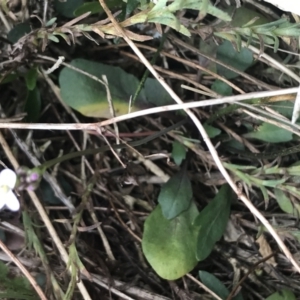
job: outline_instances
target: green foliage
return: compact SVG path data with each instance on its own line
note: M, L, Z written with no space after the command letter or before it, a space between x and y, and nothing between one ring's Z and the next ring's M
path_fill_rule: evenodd
M183 160L185 159L186 155L186 149L183 145L183 144L175 140L172 145L172 157L177 165L180 166Z
M206 131L207 135L211 138L213 138L217 136L221 133L221 130L218 128L212 126L206 123L204 124L203 125L203 126Z
M145 222L144 227L144 232L142 242L142 248L146 258L158 275L167 280L175 280L181 277L190 271L196 266L197 262L195 255L197 228L192 224L198 214L198 211L193 201L188 209L176 217L168 221L163 215L162 210L159 204L148 217Z
M177 18L175 13L180 10L185 9L192 9L199 10L204 15L207 13L225 21L230 21L231 19L229 15L221 10L220 10L210 3L210 1L204 0L185 0L187 1L180 0L176 0L167 5L168 1L166 0L158 0L154 7L150 11L147 15L147 21L166 25L187 36L191 36L189 30L184 26L183 26Z
M197 245L196 256L199 261L203 260L208 257L212 250L216 242L220 240L226 228L230 213L230 208L232 197L232 192L230 186L226 184L222 186L215 198L203 209L197 217L195 221L195 226L200 228L198 232L197 241Z
M224 26L224 28L218 28L215 33L215 35L221 37L230 41L236 43L238 49L241 49L241 45L242 37L247 38L247 45L251 44L254 39L262 45L266 44L274 46L274 52L277 52L279 45L279 37L294 37L299 36L300 32L300 25L297 23L293 23L289 22L288 18L284 17L278 20L266 23L266 19L261 17L261 22L257 23L257 16L247 22L246 18L242 21L236 22L236 24L241 23L240 27L236 27L234 23L230 26ZM245 16L248 14L244 13L242 14Z
M300 215L300 204L296 203L293 203L290 198L286 196L286 195L283 191L279 189L275 189L275 198L280 208L285 212L289 214L291 214L297 217Z
M162 211L165 218L170 220L177 216L188 208L190 205L193 195L191 183L186 173L186 169L182 168L179 172L172 176L163 186L159 195L158 200L161 206Z
M39 118L41 109L41 101L40 92L38 88L36 86L33 90L29 90L27 94L26 102L25 107L24 109L27 114L26 119L27 122L37 122Z
M199 276L204 285L207 287L222 299L226 300L230 293L229 291L223 283L216 277L212 274L209 273L205 271L199 271ZM240 292L239 294L232 298L234 300L244 300Z
M296 300L296 298L292 291L285 289L276 292L265 299L266 300Z
M89 12L92 14L102 13L103 11L103 9L99 2L100 1L94 1L90 2L85 2L77 8L74 12L74 16L76 17L86 13ZM111 1L107 1L107 4L108 8L112 9L113 8L118 8L122 6L123 6L124 2L121 0L109 0Z
M83 5L84 1L85 0L63 0L65 1L58 0L54 0L54 4L55 10L63 16L69 18L73 18L75 17L74 13L79 7Z
M212 90L219 94L223 96L228 96L232 95L232 87L230 86L226 83L218 79L214 81L211 87Z
M224 41L217 49L217 58L222 62L239 70L240 71L244 71L250 67L252 65L253 61L253 55L252 53L249 49L245 48L241 48L239 52L233 47L232 43L228 41ZM217 70L219 75L223 76L228 79L232 79L238 76L238 74L220 65L217 65Z
M29 69L25 76L26 85L28 90L31 91L35 89L38 76L37 68L33 67L34 68Z
M281 143L291 141L293 138L292 133L289 131L272 124L268 123L264 123L258 127L255 131L244 134L244 137L249 138L251 138L271 143Z
M61 72L59 76L59 81L61 90L61 94L63 101L74 109L87 116L107 118L111 117L107 96L106 89L104 85L87 76L66 67ZM71 62L71 65L84 71L92 75L101 80L103 75L106 75L115 111L117 115L126 114L129 109L129 98L134 95L139 83L138 79L132 75L127 73L120 68L83 59L76 59ZM169 95L157 81L151 78L146 79L145 86L141 91L131 111L139 110L139 107L162 105L173 103L172 99Z
M16 25L10 30L7 36L7 38L10 42L14 44L15 43L22 37L27 34L31 32L31 28L29 23L28 22L24 22Z
M40 198L42 199L44 203L52 205L61 205L62 202L61 201L55 194L49 183L44 180L42 180L40 184L40 189L42 197ZM58 178L57 178L62 188L66 195L70 195L71 191L72 193L72 188L70 184L66 180L64 176L58 175Z
M9 275L9 270L7 266L2 262L0 262L0 290L1 288L0 297L2 299L7 298L27 300L35 300L39 299L37 295L35 293L27 279L28 278L22 277L13 277Z

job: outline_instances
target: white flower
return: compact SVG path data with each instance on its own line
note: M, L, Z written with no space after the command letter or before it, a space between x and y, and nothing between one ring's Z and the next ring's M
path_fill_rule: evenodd
M20 204L16 196L13 192L12 190L15 186L17 178L16 173L13 171L9 169L5 169L1 171L0 176L0 210L4 208L6 208L12 211L18 211L20 207Z

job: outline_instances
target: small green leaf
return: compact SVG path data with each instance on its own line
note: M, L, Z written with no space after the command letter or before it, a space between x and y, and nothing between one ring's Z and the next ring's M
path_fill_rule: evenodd
M215 137L221 133L221 130L217 128L205 123L203 126L207 133L207 134L210 138L214 138Z
M207 287L222 299L228 299L226 298L230 295L229 291L223 283L216 277L212 274L205 271L199 271L199 276L204 285ZM243 300L242 294L240 292L239 294L232 298L234 300Z
M260 126L259 126L257 130L244 134L243 136L247 138L252 138L271 143L279 143L291 141L293 137L291 132L285 129L279 127L275 125L268 123L264 123Z
M77 9L84 3L84 0L63 0L65 1L58 0L54 0L54 6L57 12L61 14L63 16L69 18L73 18L75 17L74 12Z
M198 216L195 221L195 226L200 227L198 234L197 241L197 249L196 256L199 261L203 260L208 257L212 250L216 242L220 240L226 228L230 213L230 207L231 203L232 193L230 186L226 184L222 186L215 198L202 210Z
M211 87L212 90L219 94L224 96L228 96L232 95L232 87L230 86L226 83L220 80L215 80Z
M242 48L240 52L237 52L234 48L231 42L227 41L225 41L218 47L217 52L217 58L224 63L225 63L239 70L240 71L244 71L252 65L253 61L253 56L252 52L248 49L246 48ZM227 78L228 79L232 79L238 76L238 74L220 65L217 65L218 74L223 76Z
M57 18L55 17L46 22L45 27L50 27L56 22Z
M161 190L158 198L158 202L160 203L164 217L169 220L177 216L184 211L189 207L193 196L191 182L187 176L185 168L184 168L171 177L163 186Z
M180 166L180 165L185 158L186 156L186 148L182 145L183 144L177 141L174 141L172 145L172 157L177 165Z
M30 69L28 69L30 70L26 73L25 78L27 89L31 91L36 87L37 77L38 79L38 73L36 68L34 67Z
M61 205L62 202L61 201L55 194L49 183L43 180L42 180L39 188L41 192L42 198L44 203L52 205ZM70 184L66 180L63 176L59 175L58 178L58 180L62 188L66 195L70 195L71 191L72 193L72 188Z
M7 38L10 42L14 44L15 43L22 37L27 34L31 32L31 28L29 23L27 22L23 22L25 23L20 23L14 26L9 32L7 36Z
M292 203L291 199L288 197L286 195L283 191L279 189L275 189L275 198L280 208L285 212L289 214L291 214L297 217L299 216L300 212L300 204L294 203Z
M39 118L41 109L41 99L39 90L36 86L32 91L28 91L25 107L25 112L27 113L26 120L28 122L37 122Z
M193 201L188 209L172 220L167 220L162 213L161 207L159 204L145 221L142 243L143 252L149 263L159 276L168 280L176 280L192 270L197 265L197 260L195 256L196 242L196 229L192 224L198 214L198 211Z
M296 300L296 298L292 291L285 289L282 290L277 292L276 292L265 299L266 300Z

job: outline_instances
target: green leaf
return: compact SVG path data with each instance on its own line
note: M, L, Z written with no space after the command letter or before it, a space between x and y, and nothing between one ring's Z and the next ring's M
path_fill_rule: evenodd
M103 9L99 2L100 1L94 1L92 2L86 2L79 6L74 12L74 16L77 17L88 12L91 12L91 14L103 13ZM122 6L123 5L123 1L121 0L111 0L106 2L109 9L115 9Z
M203 260L208 257L212 250L216 242L220 240L226 228L230 213L230 208L232 193L230 186L226 184L222 186L215 198L202 210L198 216L195 221L195 226L200 227L198 234L197 241L197 249L196 256L199 261Z
M26 277L17 276L13 277L12 274L9 274L9 270L7 266L2 262L0 262L0 274L1 286L0 299L7 299L5 298L14 299L35 300L39 299Z
M148 77L145 82L144 87L144 91L147 97L147 104L155 107L165 105L174 104L174 100L172 98L169 94L156 79L150 78Z
M230 86L226 83L220 80L215 80L211 87L212 90L219 94L224 96L228 96L232 95L232 87Z
M199 271L199 276L204 285L207 287L221 298L224 299L228 298L229 292L225 285L217 278L212 274L205 271Z
M222 299L227 299L230 293L229 291L223 283L216 277L212 274L205 271L199 271L199 276L204 285L207 287ZM231 299L235 300L242 300L243 298L241 293L240 293Z
M204 0L176 0L171 3L168 7L169 10L173 12L180 10L187 9L193 9L201 12L205 10L205 13L212 15L224 21L231 21L231 17L225 12L219 9L212 4L211 5L210 1Z
M25 78L27 89L31 91L36 87L37 77L38 79L38 73L36 68L34 67L30 69L28 69L30 70L26 73Z
M234 48L231 42L227 41L225 41L218 47L217 52L217 58L224 63L237 69L241 71L245 71L247 69L252 65L253 61L253 56L252 52L248 49L246 48L242 48L240 52L237 52ZM238 74L222 66L218 65L217 66L218 74L228 79L232 79L238 76Z
M291 199L288 197L286 195L283 191L279 189L275 189L275 198L280 208L285 212L289 214L291 214L297 217L299 216L300 212L300 204L294 203L292 203Z
M54 6L57 12L61 14L63 16L69 18L73 18L75 17L74 13L76 9L83 5L84 1L85 0L63 0L65 1L58 0L54 0Z
M218 128L217 128L205 123L203 126L207 133L210 138L214 138L215 137L221 133L221 130Z
M176 280L192 270L197 265L197 260L195 256L196 242L196 236L197 230L192 224L198 214L198 211L193 201L188 209L172 220L167 220L162 213L161 207L159 204L145 221L144 228L144 232L142 242L142 248L145 256L149 263L159 276L168 280Z
M250 132L243 135L244 137L248 138L252 138L271 143L279 143L291 141L293 137L291 132L285 129L279 127L275 125L268 123L264 123L255 130L257 131Z
M25 109L24 109L27 114L26 119L27 122L37 122L39 118L41 109L41 101L40 92L38 88L36 86L33 90L29 91L28 92L25 107Z
M80 73L69 68L64 67L59 76L59 82L61 90L61 95L64 102L71 107L86 116L93 117L110 118L111 115L107 98L107 93L104 85ZM129 98L134 95L139 85L138 79L132 75L127 73L120 68L83 59L76 59L71 62L71 65L84 71L102 80L102 75L106 75L116 115L126 114L129 109ZM145 83L145 87L141 91L132 108L131 111L135 111L141 108L163 105L173 103L171 98L157 81L149 77Z
M191 183L187 176L185 168L184 168L170 178L163 186L161 190L158 198L158 202L160 203L164 217L169 220L177 216L188 208L190 205L193 195Z
M172 157L177 165L180 166L180 165L185 158L186 156L186 149L183 144L177 141L174 141L172 145Z
M62 202L61 201L55 194L55 193L49 184L49 183L44 180L42 180L40 184L40 189L42 197L44 203L52 205L61 205ZM72 191L72 187L64 177L64 176L59 175L58 177L58 181L66 195L70 195L70 194Z
M27 34L31 32L31 28L29 23L26 21L27 22L17 24L14 28L11 29L7 35L7 39L12 43L14 44L15 43L22 37Z
M46 22L45 27L50 27L56 22L57 18L55 17Z
M292 291L285 289L282 290L277 292L276 292L265 299L266 300L296 300L296 298Z
M61 89L61 95L64 102L74 109L86 116L107 118L111 117L106 90L104 85L84 75L66 67L61 72L59 76L59 82ZM106 75L115 110L117 115L126 114L129 108L129 99L135 92L139 83L137 79L132 75L127 73L120 68L82 59L76 59L71 62L71 65L84 71L102 80L102 75ZM145 93L142 90L138 98L146 101ZM132 111L136 110L134 107Z

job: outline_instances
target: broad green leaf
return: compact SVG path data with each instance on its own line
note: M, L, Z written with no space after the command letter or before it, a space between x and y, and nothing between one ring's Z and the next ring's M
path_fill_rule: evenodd
M11 29L7 35L7 39L12 43L14 44L15 43L22 37L27 34L31 32L31 28L29 23L27 22L23 22L25 23L20 23L16 25Z
M217 128L205 123L203 126L205 129L207 133L210 138L214 138L215 137L221 133L221 130Z
M161 84L155 79L148 77L145 82L144 87L144 91L147 99L146 101L148 105L156 107L156 106L160 106L165 105L174 104L174 101L167 91L163 88Z
M279 143L291 141L293 137L291 132L285 129L279 127L275 125L268 123L264 123L258 127L255 131L244 134L243 136L247 138L252 138L271 143Z
M215 80L211 87L212 90L219 94L224 96L228 96L232 95L232 87L230 86L226 83L220 80Z
M195 256L197 230L193 224L193 222L198 214L198 211L195 204L192 202L189 208L172 220L167 220L162 213L161 207L159 204L145 221L142 243L143 252L149 263L159 276L168 280L176 280L192 270L197 265L197 260Z
M172 157L177 165L180 166L180 165L185 158L186 156L186 149L183 144L177 141L174 141L172 145Z
M232 193L230 186L226 184L222 186L215 198L202 210L198 216L195 221L195 226L200 228L198 234L197 241L197 245L196 256L199 261L203 260L208 257L212 250L216 242L220 240L226 228L230 213L230 207L231 203Z
M87 116L107 118L111 117L111 115L107 98L107 93L104 85L84 75L66 67L61 72L59 76L59 82L61 89L61 94L63 101L74 109ZM84 71L96 77L101 80L103 75L106 75L114 107L117 115L127 114L129 107L129 102L130 96L134 95L139 83L139 81L132 75L127 73L120 68L82 59L76 59L71 62L71 65ZM137 100L146 101L145 93L142 90ZM133 112L137 108L132 108Z
M242 27L246 25L248 23L255 19L255 22L250 26L261 25L267 23L271 20L260 13L256 10L248 8L244 6L242 6L236 9L234 6L230 6L227 8L223 10L228 13L230 16L233 12L234 13L232 17L231 26L236 27Z
M276 292L265 299L266 300L296 300L296 298L292 291L285 289L282 290L277 292Z
M79 8L84 2L84 0L63 0L65 1L58 0L54 0L54 7L58 13L59 13L63 16L69 18L74 18L75 16L74 14L75 10Z
M107 98L107 93L104 85L84 75L69 68L64 67L59 76L59 82L61 90L61 95L64 102L71 107L86 116L95 117L110 118L111 115ZM132 75L127 73L120 68L83 59L76 59L71 62L71 65L88 73L102 80L102 76L106 75L108 82L109 88L116 114L117 115L127 114L129 108L129 98L134 95L139 85L139 80ZM148 78L145 83L145 88L144 86L130 111L135 111L141 108L163 105L173 103L172 99L158 82L152 78Z
M91 14L102 13L103 11L103 9L99 2L100 1L94 1L92 2L86 2L81 5L74 11L74 15L75 17L79 16L88 12L91 12ZM106 2L109 9L114 9L118 8L122 6L124 2L121 0L111 0Z
M283 191L279 189L275 189L275 198L280 208L285 212L289 214L291 214L297 217L300 215L300 204L294 203L292 203L291 199L288 197L286 195Z
M40 116L41 106L41 101L40 92L38 88L36 86L32 91L28 91L25 107L25 112L27 113L26 120L28 122L37 122Z
M225 300L229 296L230 292L229 291L223 283L216 277L212 274L205 271L199 271L199 276L204 285L207 287L217 295L221 298ZM242 300L243 298L241 294L242 293L240 293L231 299L236 300Z
M161 190L158 198L158 202L160 203L163 214L166 219L171 219L177 216L188 208L190 205L193 195L191 183L187 176L185 168L182 168L179 172L172 176L163 186Z
M248 49L246 48L242 48L240 52L236 51L233 46L231 42L227 41L225 41L218 47L217 52L217 58L224 63L225 63L239 70L240 71L244 71L252 65L253 61L253 56L252 52ZM218 74L223 76L228 79L232 79L238 76L238 74L222 66L218 65L217 66Z
M293 118L292 117L294 104L292 101L281 101L277 102L268 104L269 108L270 107L282 115L289 119Z
M37 79L38 77L38 73L36 68L34 67L33 67L26 73L25 77L26 85L28 90L32 91L36 86Z

